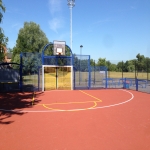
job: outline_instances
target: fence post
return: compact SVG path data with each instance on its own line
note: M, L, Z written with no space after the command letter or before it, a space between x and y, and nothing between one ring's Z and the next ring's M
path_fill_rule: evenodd
M94 86L95 84L95 59L94 61Z
M22 53L20 53L20 81L19 88L21 93L22 91L22 84L23 80L22 73L22 66L23 68L22 62L23 64L22 59Z
M105 80L106 78L105 83L105 87L107 90L108 85L107 72L107 68L105 71Z
M138 91L138 79L136 77L135 82L136 80L136 91Z
M38 65L38 91L40 91L40 67Z
M75 78L76 80L75 71L76 71L74 67L73 68L73 90L75 90Z
M123 86L126 90L126 77L123 83Z
M135 62L135 80L137 78L136 73L137 66L136 65L136 59Z
M148 59L146 62L147 74L147 80L149 80L148 77L148 69L149 71L148 66Z
M89 81L88 85L88 89L92 88L91 87L91 71L90 60L90 56L89 54L88 66L89 70L89 74L88 81Z
M122 62L122 80L123 78L123 60Z

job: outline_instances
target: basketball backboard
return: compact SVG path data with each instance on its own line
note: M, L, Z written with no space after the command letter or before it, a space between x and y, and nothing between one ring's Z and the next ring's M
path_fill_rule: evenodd
M56 55L65 55L65 45L66 45L65 41L55 41L53 42L54 46L53 54Z

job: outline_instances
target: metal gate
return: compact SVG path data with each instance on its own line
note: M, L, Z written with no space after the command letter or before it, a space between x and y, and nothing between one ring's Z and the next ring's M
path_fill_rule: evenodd
M72 67L68 66L63 67L57 66L58 67L50 66L43 66L43 91L52 90L72 90Z

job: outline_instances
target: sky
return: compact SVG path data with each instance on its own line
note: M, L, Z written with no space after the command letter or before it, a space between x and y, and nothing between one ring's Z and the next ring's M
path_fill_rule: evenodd
M72 10L72 50L74 54L90 55L91 59L98 60L98 58L106 58L106 60L114 61L127 60L135 59L138 53L146 57L150 57L150 0L86 0L75 0L75 6ZM32 21L40 25L41 30L45 33L47 38L48 38L49 42L53 42L55 40L66 41L67 46L70 46L70 11L67 4L68 0L3 0L3 3L6 8L6 11L3 15L3 20L0 25L3 29L5 34L9 39L7 47L12 48L16 45L16 41L18 37L19 30L24 27L24 22L28 22ZM81 50L80 45L84 46Z

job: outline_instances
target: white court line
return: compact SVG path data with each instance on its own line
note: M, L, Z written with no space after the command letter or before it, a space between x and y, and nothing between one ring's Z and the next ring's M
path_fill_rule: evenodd
M10 110L0 109L1 111L12 112L22 113L33 112L33 113L38 112L36 113L41 112L39 113L45 112L43 113L48 112L64 112L79 111L88 110L97 109L108 108L116 106L122 105L131 101L132 99L133 101L134 95L130 92L126 90L120 89L118 90L121 90L130 94L131 96L131 98L123 102L111 105L104 106L92 108L81 109L77 109L65 110L44 110L34 111L30 110L32 111L28 110L22 110L24 111L20 110Z
M118 89L124 91L130 94L131 96L131 98L130 99L123 102L111 105L98 107L92 108L90 109L96 109L103 108L107 108L117 106L130 102L132 99L133 101L134 95L132 93L126 90Z

